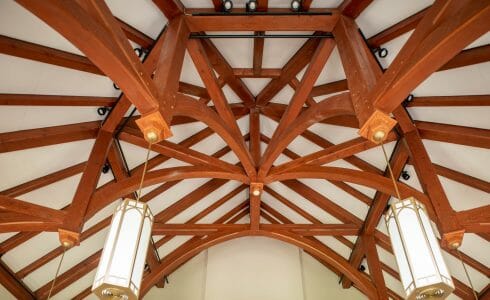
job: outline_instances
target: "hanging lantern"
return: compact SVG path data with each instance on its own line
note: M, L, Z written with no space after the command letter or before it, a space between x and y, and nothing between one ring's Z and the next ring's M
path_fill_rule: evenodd
M437 239L433 231L424 206L413 197L410 197L404 200L392 203L385 217L386 223L390 237L393 250L397 263L402 284L406 295L406 299L422 299L437 298L444 299L449 296L454 289L454 285L444 261L441 252Z
M92 289L93 292L102 299L124 299L128 300L137 299L140 291L140 286L145 265L147 252L152 230L153 217L147 204L135 200L125 199L117 208L113 217L108 235L105 243Z

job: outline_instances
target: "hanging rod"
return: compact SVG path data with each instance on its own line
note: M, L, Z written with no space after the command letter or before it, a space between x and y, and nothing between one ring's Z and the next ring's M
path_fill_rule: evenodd
M248 12L242 11L244 12L194 12L190 14L193 16L252 16L256 15L261 16L294 16L298 15L323 16L331 16L333 12L273 12L275 11L267 12L257 12L259 11L252 12Z
M191 39L207 39L214 38L212 39L224 38L333 38L333 35L330 33L326 33L318 35L310 34L264 34L260 35L248 34L205 34L193 33L188 37Z

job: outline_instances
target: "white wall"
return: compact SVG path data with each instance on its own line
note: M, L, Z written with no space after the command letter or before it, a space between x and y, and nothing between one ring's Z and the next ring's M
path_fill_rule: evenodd
M262 237L245 237L218 245L199 255L180 268L169 277L170 283L163 289L153 288L143 299L200 300L305 300L346 299L367 299L360 292L353 288L344 291L338 283L338 277L317 261L294 246L278 241Z

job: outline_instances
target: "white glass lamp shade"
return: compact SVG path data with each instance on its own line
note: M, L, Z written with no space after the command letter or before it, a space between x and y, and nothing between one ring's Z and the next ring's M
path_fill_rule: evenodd
M140 291L140 287L146 259L147 251L150 240L152 229L153 217L147 204L126 198L116 209L99 263L94 282L91 290L101 299L124 299L128 300L137 299Z
M454 289L454 285L442 256L440 247L432 228L424 206L414 198L411 197L404 200L395 202L391 204L390 208L386 214L385 219L403 287L406 294L406 299L433 299L435 298L444 299L449 296Z

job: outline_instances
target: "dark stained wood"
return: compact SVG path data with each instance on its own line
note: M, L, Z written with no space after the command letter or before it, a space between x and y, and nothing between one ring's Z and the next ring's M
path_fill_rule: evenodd
M378 299L388 299L388 293L386 285L384 279L381 265L380 261L376 247L376 243L373 235L365 235L363 238L364 244L364 248L366 253L367 263L369 268L370 276L376 287L376 290L378 295Z
M0 208L6 211L13 212L26 215L48 220L53 222L62 223L65 217L65 213L59 210L50 208L20 200L6 196L0 194Z
M278 142L283 141L283 134L296 119L300 113L308 95L310 94L312 88L323 68L335 45L334 40L321 40L301 81L282 117L271 139L271 143L267 147L261 160L261 165L258 172L258 177L264 177L269 170L273 162L285 147L281 148L277 147ZM258 104L260 100L258 96L257 100ZM335 105L331 107L335 110ZM331 104L327 106L330 108Z
M422 139L426 139L451 143L482 148L490 149L490 130L484 129L467 127L461 126L427 122L419 121L415 121L415 124Z
M375 48L379 47L384 44L414 29L427 11L427 7L417 13L408 17L408 18L404 19L397 23L391 26L379 33L371 37L367 41L370 47Z
M51 261L61 255L64 247L60 246L44 255L23 268L16 272L16 276L20 278L24 278L47 263ZM100 231L110 225L112 217L108 217L94 225L80 234L80 241L82 242Z
M447 70L476 64L482 63L486 62L490 60L490 45L481 46L465 50L464 50L450 60L439 69L439 71Z
M342 14L351 18L356 18L371 4L372 0L344 0L339 7L339 9L342 13Z
M106 161L109 149L112 144L113 140L112 134L101 130L91 151L88 162L83 173L72 201L70 206L68 209L63 226L63 229L77 233L81 232L86 212L92 195L96 189L100 176L102 168Z
M12 132L0 133L0 153L20 150L51 145L76 141L95 138L99 130L100 125L100 121L89 122L41 128L24 130Z
M375 59L360 33L356 24L352 19L345 17L341 17L333 32L336 40L344 71L347 77L348 87L350 91L351 98L355 112L361 126L365 123L374 112L373 100L369 98L369 93L375 86L382 73ZM371 2L369 1L360 1L361 2ZM358 3L358 1L352 1Z
M17 299L36 299L34 295L22 282L22 281L15 277L13 273L4 262L0 262L0 284L7 290Z
M231 164L213 157L168 141L161 141L160 143L152 145L152 150L165 156L174 158L193 165L211 166L218 167L231 172L244 173L240 168ZM119 139L141 147L146 148L149 146L142 136L138 136L139 131L127 128L119 134Z
M427 107L450 106L490 106L490 95L468 95L466 96L427 96L423 97L417 96L412 101L407 103L407 107Z
M104 2L99 2L91 15L78 3L73 1L61 2L49 1L41 3L37 1L27 0L19 0L18 2L64 36L85 54L93 63L113 80L125 93L138 108L143 115L155 111L158 107L155 87L151 84L149 74L144 71L141 63L126 39L121 37L122 31ZM87 7L91 4L83 2Z
M254 108L250 109L249 122L250 139L249 144L250 151L256 167L259 167L259 165L262 153L261 151L260 130L260 114L258 109Z
M439 8L436 4L428 10L407 43L408 47L404 47L400 52L373 92L372 97L376 108L386 113L391 112L404 100L411 91L431 74L439 69L466 46L483 34L487 32L489 28L487 20L490 16L490 4L483 2L472 2L462 8L457 7L457 14L444 19L445 14L438 11L445 9L451 12L452 6ZM433 18L443 19L441 24L434 24ZM392 88L395 84L398 88Z
M364 237L373 235L386 209L389 200L392 196L387 194L376 192L372 204L369 209L357 240L351 253L349 260L354 267L358 267L361 263L365 253ZM392 168L395 178L398 178L403 170L409 158L404 146L401 142L397 144L390 160L390 164ZM348 288L351 286L351 282L346 278L342 278L342 284L344 288ZM385 176L389 176L389 171L386 167Z
M331 12L333 15L301 15L295 16L295 21L291 22L291 16L283 15L234 15L230 14L214 15L185 15L192 32L209 31L317 31L330 32L333 28L338 19L339 15L338 10L322 10L325 12ZM197 10L188 10L189 13L197 12ZM199 12L211 12L208 10L199 10ZM283 12L290 12L289 9L284 9Z
M159 94L159 103L163 118L167 124L171 124L176 98L176 94L179 89L179 82L185 55L188 37L190 33L183 16L179 16L174 18L170 21L164 34L164 46L161 50L153 77L154 81L157 82L157 90Z
M64 272L59 275L53 288L52 295L55 295L65 288L97 267L100 257L102 250L99 250L87 258ZM46 299L49 293L52 283L52 281L50 281L35 291L36 299Z
M261 161L261 165L259 171L259 177L267 175L273 163L283 150L298 136L305 133L306 129L320 120L336 116L353 114L353 109L347 93L330 97L315 105L310 107L298 117L299 103L295 103L296 107L293 107L293 110L286 110L268 146L265 151ZM301 96L301 92L299 89L295 95Z
M222 90L218 85L216 76L212 69L211 63L207 57L205 49L200 41L191 39L188 44L188 49L191 56L206 87L221 118L221 123L225 125L229 129L240 148L244 153L245 160L240 160L247 174L252 177L255 176L256 171L250 152L247 150L238 126L225 96Z
M151 49L155 42L152 38L126 23L120 19L116 17L115 17L121 27L121 28L124 33L128 38L130 40L141 46L142 48L147 49Z
M437 174L445 177L452 180L472 187L481 190L485 192L490 193L490 182L465 174L443 166L435 164L433 164Z
M167 19L171 20L176 17L184 13L184 11L185 7L183 5L180 0L153 0L154 4L160 9Z
M431 200L429 204L433 207L437 217L437 224L440 232L446 242L452 243L451 232L460 232L462 229L458 221L441 184L434 167L431 162L428 154L422 142L422 140L417 130L412 130L414 131L404 133L404 138L409 148L411 160L413 163L419 180L425 193L429 196Z
M68 68L100 75L104 75L104 73L97 68L90 60L83 56L32 43L0 35L0 53L23 58Z
M300 81L295 77L289 82L289 86L295 90L300 86ZM307 96L306 100L306 104L309 106L316 104L316 102L311 96Z
M198 86L183 82L180 82L179 88L179 92L190 95L195 96L200 98L204 98L208 99L210 98L206 88Z
M83 162L72 166L49 174L21 184L19 185L0 192L0 195L3 195L11 197L16 197L59 181L77 174L81 173L85 168L86 162Z
M333 93L342 92L348 90L348 87L347 80L340 80L338 81L332 82L320 85L313 87L312 91L310 94L311 97L315 97L324 95L328 95Z
M466 232L481 233L486 233L490 232L490 204L485 206L476 208L457 212L456 215L461 225L465 228Z
M256 102L258 106L264 106L295 77L297 73L298 73L310 62L313 55L320 42L318 39L310 39L298 50L284 66L281 71L281 76L277 77L270 81L256 97Z
M262 38L255 38L254 40L253 61L253 74L257 76L261 73L262 67L262 63L264 47L264 39ZM257 32L254 34L258 35L262 35L265 33L263 32Z
M110 107L114 106L118 99L114 97L105 97L83 96L70 96L48 95L17 94L0 94L0 105L11 105L34 106L95 106Z
M261 68L261 70L259 74L255 73L253 68L233 68L233 73L236 77L241 78L272 78L281 76L281 69Z
M244 83L241 79L236 77L233 69L211 40L202 40L202 45L212 66L221 77L224 83L228 84L229 86L235 93L244 103L248 108L253 107L255 100L255 98L249 89Z
M271 169L270 173L281 173L299 166L310 164L311 165L323 165L337 160L346 158L377 146L379 146L363 138L359 137L325 149L313 153L285 163ZM388 137L388 141L392 141L397 139L396 134L391 134L391 137Z

